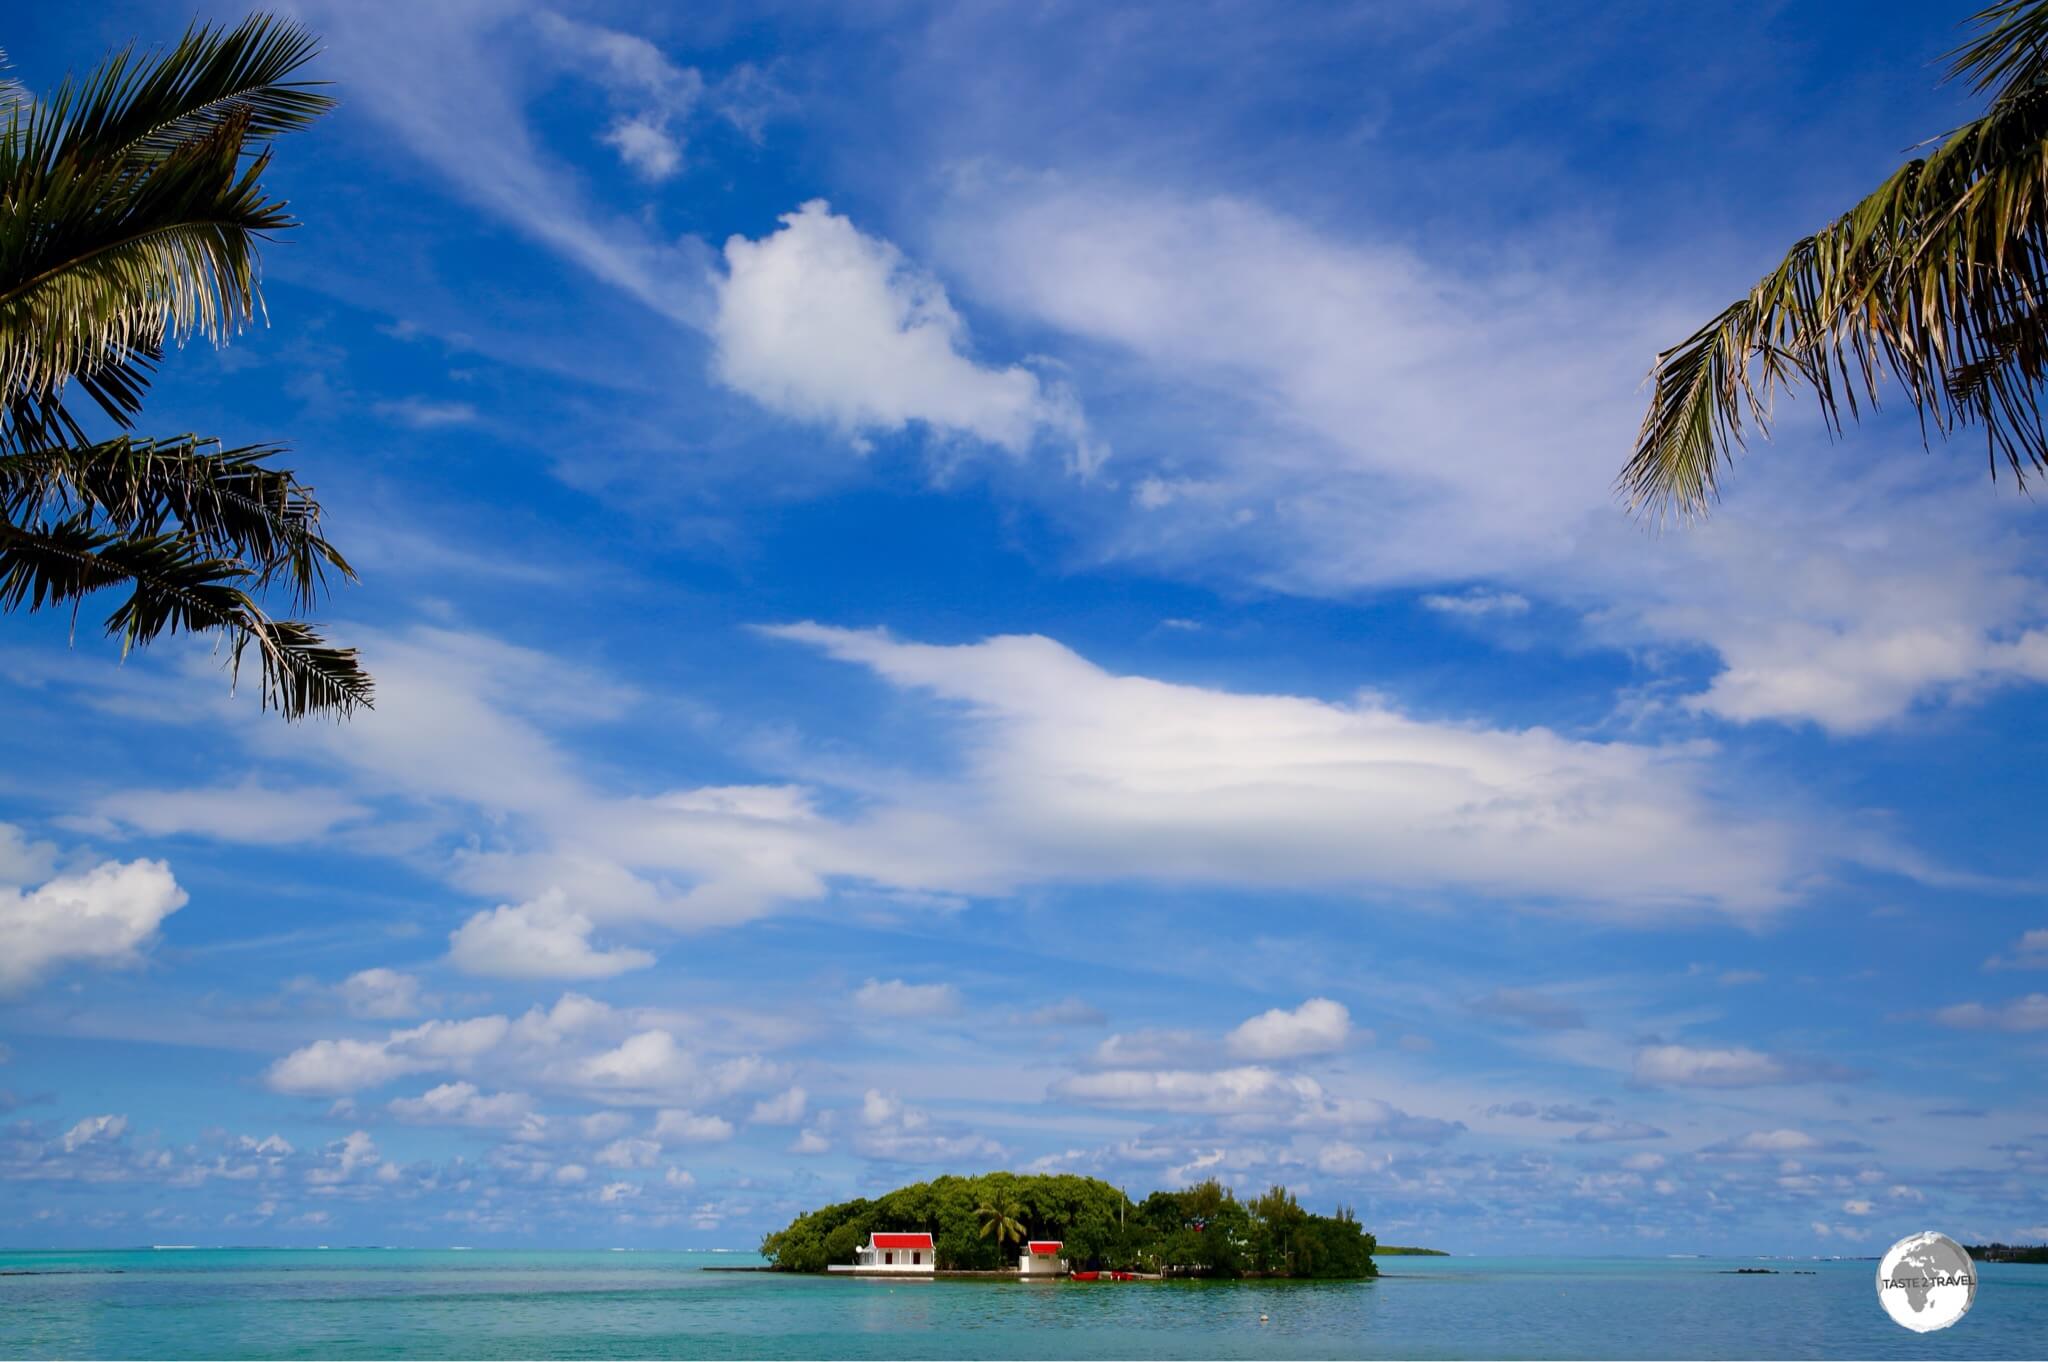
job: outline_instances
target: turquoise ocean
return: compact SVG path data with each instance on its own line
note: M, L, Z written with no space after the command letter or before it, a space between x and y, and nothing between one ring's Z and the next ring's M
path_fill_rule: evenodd
M709 1253L198 1249L0 1254L0 1356L170 1358L344 1357L1061 1358L1413 1357L1788 1358L1855 1357L2015 1358L2048 1356L2048 1268L1984 1264L1972 1313L1948 1331L1920 1336L1894 1326L1877 1306L1874 1261L1759 1263L1757 1259L1385 1258L1382 1279L1368 1283L1137 1283L1118 1285L958 1281L892 1282L704 1271L756 1262L749 1255ZM1734 1267L1776 1266L1777 1276L1731 1276Z

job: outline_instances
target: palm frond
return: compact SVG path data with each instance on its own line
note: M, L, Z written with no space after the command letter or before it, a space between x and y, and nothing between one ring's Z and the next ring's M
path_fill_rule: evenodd
M1888 381L1895 382L1919 415L1925 437L1981 427L1995 477L2001 463L2021 482L2048 466L2048 437L2034 395L2048 356L2048 0L1996 5L1977 17L1986 30L1957 54L1954 74L1997 92L1989 112L1940 139L1937 149L1904 165L1850 211L1795 246L1776 269L1706 327L1656 359L1649 408L1619 485L1632 509L1683 516L1703 513L1715 498L1718 471L1742 445L1746 425L1768 436L1775 391L1794 383L1812 390L1831 432L1878 404Z
M238 126L243 139L261 141L304 128L333 106L333 99L316 92L321 82L296 82L286 79L314 57L318 44L305 29L271 15L255 13L231 29L194 25L166 52L138 61L131 48L106 63L84 87L70 139L80 155L147 159L172 154L191 141L204 139L230 123Z
M222 450L217 442L187 436L169 440L141 440L125 437L88 446L43 448L0 457L0 515L19 525L82 513L120 533L151 536L175 527L199 548L232 557L245 566L258 590L283 576L300 608L314 603L330 569L353 581L354 570L320 532L320 505L291 472L269 466L280 450L272 445Z
M292 225L281 204L265 198L260 181L267 157L241 165L233 126L162 159L117 188L109 172L87 175L65 171L10 195L25 206L13 214L0 213L0 393L35 397L51 393L67 381L197 334L220 342L258 314L254 240Z
M250 578L245 564L210 553L183 536L116 534L96 528L87 517L78 516L31 530L0 522L0 609L32 611L69 604L75 612L85 595L125 584L130 593L105 621L106 632L121 639L123 653L167 634L221 632L229 636L232 666L237 675L247 648L256 648L262 672L262 701L293 720L315 712L344 716L372 702L374 690L353 649L334 648L305 622L272 620L244 589Z

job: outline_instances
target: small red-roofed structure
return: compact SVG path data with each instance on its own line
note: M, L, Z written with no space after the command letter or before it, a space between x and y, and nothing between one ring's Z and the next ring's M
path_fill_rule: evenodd
M1063 1247L1063 1241L1032 1240L1027 1243L1019 1261L1019 1274L1026 1277L1063 1276L1067 1271L1067 1264L1061 1255Z
M932 1234L921 1232L873 1232L868 1243L857 1251L855 1270L865 1272L887 1272L917 1274L929 1274L935 1270L934 1246Z

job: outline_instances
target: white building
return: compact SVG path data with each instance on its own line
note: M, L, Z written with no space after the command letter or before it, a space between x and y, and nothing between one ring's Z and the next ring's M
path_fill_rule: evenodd
M1025 1277L1065 1275L1068 1269L1066 1261L1061 1256L1063 1241L1050 1241L1032 1240L1027 1243L1019 1258L1019 1273Z
M869 1243L858 1249L854 1270L862 1272L929 1274L935 1270L932 1234L927 1233L889 1232L876 1232L871 1234Z

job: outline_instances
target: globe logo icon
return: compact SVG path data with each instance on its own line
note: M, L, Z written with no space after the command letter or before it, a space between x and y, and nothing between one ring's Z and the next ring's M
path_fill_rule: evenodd
M1895 1322L1912 1331L1925 1333L1947 1328L1961 1319L1973 1304L1976 1282L1974 1266L1966 1251L1954 1239L1930 1230L1901 1239L1883 1256L1876 1276L1880 1305Z

